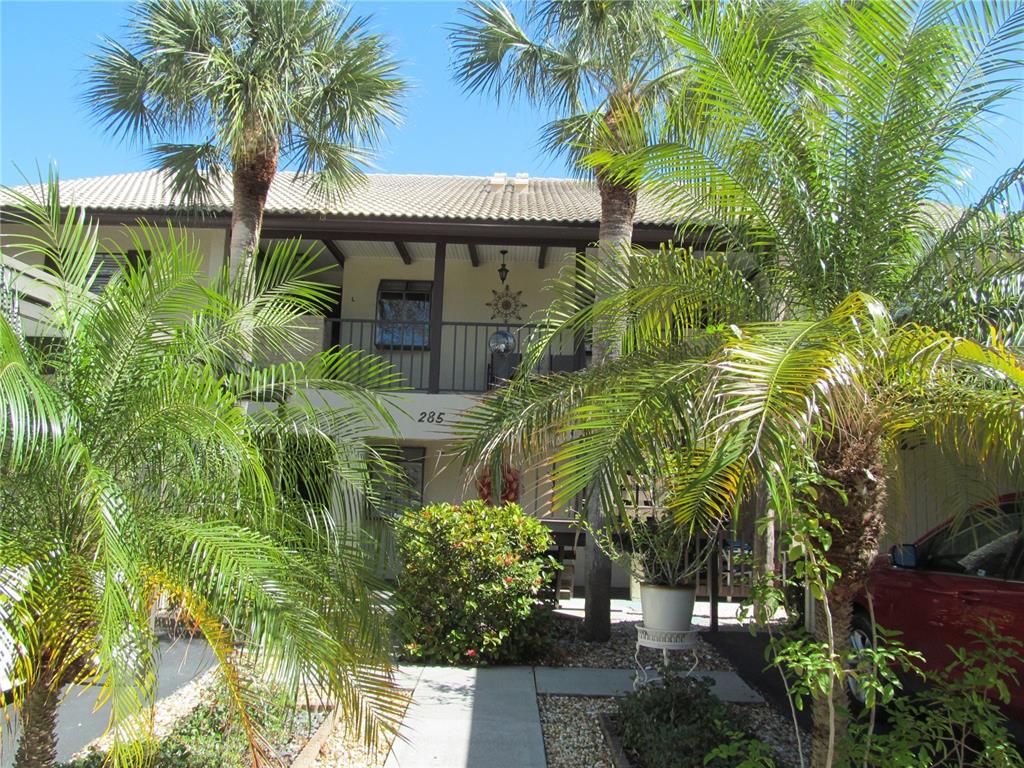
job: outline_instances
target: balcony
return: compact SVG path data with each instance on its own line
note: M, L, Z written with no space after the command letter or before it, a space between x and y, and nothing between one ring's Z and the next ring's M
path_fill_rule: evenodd
M390 362L403 376L407 387L414 390L437 393L481 393L491 389L516 371L535 326L477 322L442 322L434 334L428 322L403 322L353 319L332 319L325 322L325 346L348 346L377 354ZM571 334L564 333L554 340L535 368L538 373L578 370L585 362L585 355L573 351L578 348ZM511 353L491 353L488 342L496 331L507 331L515 340L515 351Z

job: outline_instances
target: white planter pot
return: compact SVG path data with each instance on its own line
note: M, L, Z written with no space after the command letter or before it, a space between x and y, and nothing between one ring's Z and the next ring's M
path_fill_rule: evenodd
M696 589L691 586L673 587L641 583L641 598L644 627L648 629L675 632L688 632L691 628Z

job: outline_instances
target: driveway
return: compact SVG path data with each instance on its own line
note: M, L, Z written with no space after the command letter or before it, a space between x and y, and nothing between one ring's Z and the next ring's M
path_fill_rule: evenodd
M66 692L58 712L58 760L65 760L102 734L106 728L109 715L108 705L95 711L97 690L72 685ZM161 658L158 676L158 698L164 698L203 673L216 662L206 642L198 639L173 641L161 636L160 643ZM12 732L4 727L0 733L0 768L10 768L13 764L18 732L16 721Z

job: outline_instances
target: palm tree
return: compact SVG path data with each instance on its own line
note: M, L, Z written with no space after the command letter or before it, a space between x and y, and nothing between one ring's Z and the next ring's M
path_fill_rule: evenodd
M233 194L230 258L234 273L247 268L258 243L268 192L281 161L292 163L317 192L337 195L361 178L361 167L382 138L386 125L397 121L404 85L384 38L368 32L368 18L352 19L328 0L282 0L268 3L239 0L147 0L131 7L127 46L107 38L92 59L85 99L99 122L118 138L151 145L149 153L156 166L169 173L172 188L185 203L198 206L208 200L230 168Z
M966 150L986 146L986 121L1009 90L1024 20L1020 4L939 3L814 5L801 26L785 29L786 42L771 46L755 5L708 3L662 18L660 30L678 45L687 71L686 97L668 106L662 138L629 155L599 149L586 160L612 178L635 181L685 222L699 222L698 232L759 297L721 302L711 277L695 279L693 264L636 255L620 279L601 271L593 293L608 292L592 308L574 299L564 277L541 342L558 328L598 327L593 317L610 313L603 324L630 355L602 369L542 380L524 379L489 400L468 422L467 455L487 456L500 446L531 453L539 444L555 450L555 483L561 495L597 482L611 504L632 472L668 473L658 456L688 445L710 480L741 458L781 513L790 505L786 473L773 485L770 461L810 460L822 482L830 518L836 521L831 556L843 572L827 597L838 609L830 635L844 643L848 632L841 605L863 582L864 564L878 548L889 452L901 413L940 439L939 417L968 413L969 434L997 434L1010 452L1020 434L1020 389L1015 386L971 387L970 375L1000 381L999 356L1006 354L1012 371L1020 362L1005 346L1021 337L1022 167L1010 169L979 202L965 208L934 204L956 179ZM928 360L929 339L953 359L985 359L982 372L925 378L891 349L912 349ZM876 332L885 342L881 352L863 336L838 332L854 320L866 328L887 304L902 324L927 319L939 332ZM815 764L828 765L843 724L819 710L815 719ZM639 121L617 125L628 143L639 144L648 130ZM823 370L838 376L838 365L859 373L846 389L821 377ZM817 705L840 712L846 692L836 685ZM942 398L937 410L910 396L916 387ZM707 506L708 495L686 478L689 495ZM982 346L950 341L941 331L981 341ZM823 399L812 387L851 394ZM831 343L816 334L824 328L837 335ZM731 323L740 330L712 342ZM851 298L866 292L883 301Z
M720 249L762 254L766 293L779 316L824 316L855 290L867 290L908 315L934 311L936 289L947 290L958 278L982 285L985 268L1017 268L1006 239L1020 238L1019 200L1005 198L1024 178L1024 163L1009 170L980 200L966 207L944 203L975 156L993 147L988 123L1020 80L1017 51L1024 32L1024 6L1020 3L922 2L903 4L878 3L813 6L797 28L785 30L786 44L768 45L764 20L742 4L701 4L690 16L662 17L660 30L677 45L688 75L686 99L675 101L664 121L663 141L639 149L629 157L599 149L586 160L613 177L636 181L690 231L696 229ZM623 133L642 133L644 125L621 126Z
M132 247L151 256L136 264L120 256L120 273L100 290L96 285L98 229L77 209L61 210L55 181L40 200L8 190L10 224L3 242L5 254L44 254L60 286L45 314L46 343L27 343L6 317L0 320L0 629L13 640L13 703L20 712L21 734L14 765L35 768L54 765L56 711L62 687L73 682L91 685L110 703L111 765L139 765L151 720L160 650L149 620L156 601L165 598L208 641L222 669L257 761L266 743L248 714L254 697L249 674L264 675L288 695L307 685L334 697L369 740L394 725L397 714L383 612L373 595L359 536L336 501L350 491L373 494L367 477L375 455L364 446L370 425L389 424L385 402L395 380L384 363L358 352L338 349L309 356L300 332L303 317L330 302L330 289L311 280L310 261L294 243L268 251L261 273L242 282L224 272L210 283L195 245L181 232L144 227L132 236ZM308 362L238 369L252 338L279 355ZM316 390L339 393L347 404L333 409L317 401Z
M545 0L531 4L522 22L500 1L473 0L461 11L468 21L454 26L450 35L454 50L456 77L469 91L490 92L496 97L525 98L538 107L553 111L556 117L544 128L544 144L548 151L567 155L575 171L587 173L578 161L597 148L604 148L614 153L627 152L643 145L625 143L616 126L625 121L646 124L677 88L672 54L664 36L656 32L656 15L671 10L665 3L630 0L620 2ZM598 166L594 172L602 204L598 248L602 261L612 263L623 246L631 242L637 202L637 191L627 179L609 177ZM588 539L586 626L592 640L606 640L610 635L610 601L611 565L607 556ZM615 357L617 349L605 346L599 333L594 339L592 362L599 363ZM604 516L594 494L588 512L590 526L599 531Z
M596 313L608 314L620 330L621 358L577 373L519 377L504 390L489 394L462 423L464 457L474 465L507 454L522 462L551 454L555 504L566 503L583 488L598 487L606 508L624 516L630 513L619 489L639 476L660 478L666 489L666 505L680 524L709 532L734 513L752 488L763 485L781 524L788 525L802 513L799 478L816 477L815 521L831 538L827 561L839 571L826 593L818 631L821 645L839 668L850 659L843 646L849 634L853 596L861 587L883 530L885 491L901 443L923 437L973 456L997 453L1019 474L1024 474L1019 458L1024 432L1024 355L1001 345L989 346L914 324L898 325L878 300L856 292L822 319L764 321L766 304L740 271L717 259L672 250L627 255L628 277L587 265L603 284L604 299L591 305L579 299L571 275L556 281L557 296L542 327L543 338L588 324ZM842 671L814 701L814 765L831 766L843 731L846 690ZM541 354L542 339L525 356Z

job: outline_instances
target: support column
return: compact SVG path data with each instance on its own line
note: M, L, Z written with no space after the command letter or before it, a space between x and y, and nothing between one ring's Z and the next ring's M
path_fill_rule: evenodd
M440 386L442 330L444 285L446 254L446 241L438 241L435 247L433 284L431 297L429 338L430 350L428 392L438 394Z
M574 336L573 352L574 356L574 370L581 370L586 367L585 338L584 330L580 329L575 331ZM585 266L583 262L583 258L586 254L587 244L581 244L576 247L575 265L576 275L577 292L580 292L580 278L585 272Z
M717 633L719 629L719 609L718 605L720 597L720 564L719 560L721 552L721 529L717 527L714 535L709 565L709 597L710 619L710 632Z

